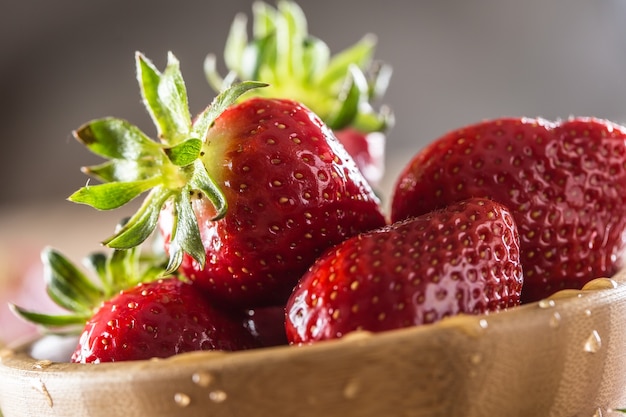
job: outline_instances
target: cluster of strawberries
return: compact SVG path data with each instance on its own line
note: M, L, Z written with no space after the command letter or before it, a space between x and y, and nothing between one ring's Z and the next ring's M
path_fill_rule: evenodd
M435 322L449 315L493 312L542 299L563 288L579 288L591 279L614 274L621 265L626 233L626 128L601 119L579 118L556 122L524 118L495 119L452 131L421 150L403 170L392 193L391 210L387 218L372 187L380 177L380 155L374 155L368 133L388 130L393 118L386 109L376 112L370 103L384 90L389 74L386 66L370 62L374 43L370 37L332 58L325 43L307 34L303 13L293 2L279 2L277 10L259 3L255 8L256 38L249 42L228 42L229 76L223 79L216 73L212 55L206 61L207 77L219 94L209 107L192 119L179 63L172 54L163 73L141 54L137 54L138 78L144 102L158 129L157 142L125 120L108 118L92 121L76 130L75 137L107 162L84 169L103 183L80 188L70 199L103 210L118 208L142 194L148 194L136 214L125 220L105 244L113 250L109 257L99 254L87 258L100 279L96 284L54 249L44 250L48 292L69 314L51 316L13 307L26 319L55 328L78 326L82 331L72 362L97 362L144 359L206 349L236 350L281 344L303 344L337 338L356 330L375 332ZM141 255L139 248L157 230L162 243L154 253ZM237 18L230 36L245 40L245 23Z

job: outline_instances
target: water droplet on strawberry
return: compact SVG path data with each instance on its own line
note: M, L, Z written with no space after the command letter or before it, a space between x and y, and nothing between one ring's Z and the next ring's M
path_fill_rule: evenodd
M174 400L177 405L181 407L186 407L191 403L191 399L187 394L181 393L176 393L174 396Z
M585 342L584 347L583 347L585 352L593 353L597 353L600 350L601 346L601 339L599 333L595 330L593 330L591 334Z

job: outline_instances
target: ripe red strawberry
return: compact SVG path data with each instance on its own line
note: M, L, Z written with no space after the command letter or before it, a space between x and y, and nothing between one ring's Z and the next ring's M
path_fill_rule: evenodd
M286 309L286 331L290 343L296 344L338 338L354 330L363 330L375 332L435 322L443 317L461 313L476 314L508 308L518 304L522 285L522 270L519 260L519 236L513 219L507 208L490 200L473 199L451 205L445 209L395 223L387 227L351 238L331 249L316 262L304 276L289 300Z
M591 118L573 118L553 123L542 119L506 118L479 123L451 132L436 140L416 155L400 175L393 196L391 218L395 221L424 213L473 196L490 198L507 206L512 210L521 236L521 255L525 279L521 302L536 301L564 288L580 288L591 279L614 274L622 264L626 227L626 128L607 121Z
M385 94L391 75L391 68L382 62L373 60L377 40L375 36L367 33L360 41L332 56L329 46L322 40L308 33L308 24L304 12L295 2L279 0L275 7L260 1L253 4L252 39L248 38L247 17L243 14L238 14L232 24L223 55L225 65L229 72L227 78L222 78L217 71L215 54L210 54L205 61L205 73L208 81L216 92L222 91L235 80L256 80L270 84L267 88L250 91L250 95L274 98L286 98L302 103L314 112L331 128L353 158L367 180L373 185L377 185L382 176L385 139L385 133L393 126L393 115L385 105L376 111L373 104Z
M347 128L335 131L336 137L343 145L355 161L364 176L374 187L378 185L384 174L384 158L386 137L383 133L377 132L365 133L352 128Z
M169 278L142 284L122 292L102 305L87 323L82 333L77 347L71 359L72 362L93 363L163 358L186 352L205 350L219 350L232 351L259 347L258 343L244 327L237 316L215 308L196 287L177 278Z
M68 313L55 314L38 313L13 305L13 310L22 318L46 328L51 332L72 333L82 334L71 360L75 362L92 363L147 359L154 357L162 358L185 352L200 350L238 350L259 347L260 343L243 324L243 315L217 309L196 286L174 277L158 279L162 275L164 263L157 257L139 256L139 248L120 251L114 250L109 258L99 253L85 259L98 275L99 280L92 280L56 250L46 249L42 253L47 292L54 301Z
M159 224L170 256L169 272L181 267L182 273L208 291L214 299L234 307L247 308L284 303L299 277L323 250L357 233L384 225L385 221L377 198L349 155L319 118L304 106L289 100L253 98L235 105L231 104L246 91L259 87L260 83L241 83L224 92L192 122L188 112L186 94L177 61L171 55L165 72L161 74L150 62L138 54L138 76L148 109L159 129L160 144L151 140L137 128L120 119L101 119L87 124L76 132L76 137L94 152L112 160L103 165L87 168L87 172L104 180L104 184L84 187L69 198L103 210L118 207L144 191L151 190L144 204L123 229L105 242L111 247L123 249L140 244Z

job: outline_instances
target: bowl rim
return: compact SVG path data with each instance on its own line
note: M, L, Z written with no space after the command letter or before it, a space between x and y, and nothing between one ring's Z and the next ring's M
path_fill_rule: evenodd
M313 392L319 385L349 384L356 375L374 383L394 377L409 378L424 391L414 399L395 398L395 402L411 408L413 415L481 415L484 410L460 409L450 403L453 394L458 402L474 408L467 398L489 395L478 387L477 381L487 381L485 374L513 369L524 374L515 384L523 391L532 390L544 383L508 352L525 352L516 344L523 343L524 332L539 328L546 329L546 337L538 340L531 353L546 356L538 360L546 367L555 366L554 376L540 369L541 378L547 379L545 389L553 393L553 399L545 399L530 411L548 415L593 415L597 407L605 411L626 404L626 392L616 391L615 384L626 387L626 337L612 327L617 317L626 315L626 269L611 278L601 278L591 281L581 290L563 290L546 299L490 314L452 316L432 324L377 333L355 332L338 339L302 346L280 346L233 352L206 351L185 353L162 359L92 364L75 364L30 357L28 350L30 343L0 351L0 404L13 401L8 397L33 395L33 384L45 383L52 397L68 394L60 388L70 384L115 385L136 390L158 391L163 398L158 409L151 409L152 415L171 406L183 416L200 416L199 407L215 406L214 402L197 390L202 388L193 379L213 374L212 392L230 392L230 398L239 399L237 407L248 407L236 391L251 391L262 404L275 406L280 398L267 398L274 385L263 382L254 386L246 386L247 381L264 375L270 380L276 371L293 382L294 387L285 387L279 394L300 402L312 401L309 393L292 392L298 383ZM343 396L322 395L316 402L311 415L346 416L345 391ZM559 375L569 384L580 371L584 373L586 395L591 404L563 404L563 397L575 401L564 390L563 382L555 379ZM583 342L597 331L602 338L597 352L583 352ZM173 384L188 395L193 406L182 409L172 401L176 394ZM428 403L427 394L444 399L440 409L427 408L428 414L420 414L419 408ZM260 417L295 415L287 408L284 415L270 407L271 413L253 412ZM42 400L36 415L47 416L52 408ZM366 415L385 415L386 411L378 402ZM140 408L152 407L139 397L133 405ZM214 416L246 415L227 412L215 409ZM375 387L359 388L364 392L387 389L380 384ZM508 400L524 407L514 395L504 392ZM575 350L565 342L574 337L579 345ZM299 375L319 367L321 375ZM435 383L435 388L420 385L423 378ZM596 307L598 314L584 317L583 313ZM82 399L89 397L89 387L83 387ZM488 363L490 355L504 363ZM552 414L554 407L570 414ZM402 389L392 380L389 389ZM508 344L506 350L495 342ZM556 317L558 326L551 326ZM390 396L398 395L385 391Z

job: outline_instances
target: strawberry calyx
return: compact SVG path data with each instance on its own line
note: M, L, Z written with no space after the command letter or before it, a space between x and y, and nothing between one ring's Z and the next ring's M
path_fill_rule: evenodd
M162 259L159 254L141 255L139 247L127 250L114 250L107 254L103 252L94 252L83 259L84 266L98 279L93 279L64 255L52 247L47 247L42 250L41 255L47 294L57 305L67 311L67 313L54 314L42 313L27 309L14 304L8 304L13 312L24 320L41 326L52 333L79 333L101 304L121 291L132 287L142 282L148 282L163 276L166 259Z
M390 66L373 58L377 40L373 34L366 34L358 43L332 56L329 46L322 40L308 33L307 21L302 9L292 1L278 1L276 8L258 0L253 5L252 39L247 36L247 15L237 14L231 26L224 50L224 61L229 72L224 78L217 72L216 55L210 54L205 58L204 69L207 80L215 91L221 91L236 80L256 80L270 83L269 88L256 90L251 94L267 97L284 97L303 103L319 116L331 129L338 130L350 126L364 133L388 130L393 123L393 113L384 105L377 111L371 104L385 94L392 71Z
M202 265L205 261L205 253L195 216L191 207L191 196L200 193L208 198L215 209L215 220L224 216L228 207L223 193L209 175L201 157L207 132L217 117L247 91L267 85L259 82L243 82L231 85L219 94L208 107L192 120L189 109L187 92L178 60L171 52L168 56L167 66L162 73L142 53L136 53L137 77L144 103L156 127L159 141L155 141L129 122L118 118L104 118L89 122L73 132L75 138L92 152L109 160L101 164L82 168L84 173L101 180L101 184L84 186L70 196L70 201L89 205L99 210L109 210L121 207L141 194L148 192L147 196L137 212L113 235L102 242L107 246L116 249L128 249L138 246L150 236L156 227L161 209L166 202L172 201L175 212L170 250L170 257L166 272L171 274L181 263L186 252Z

